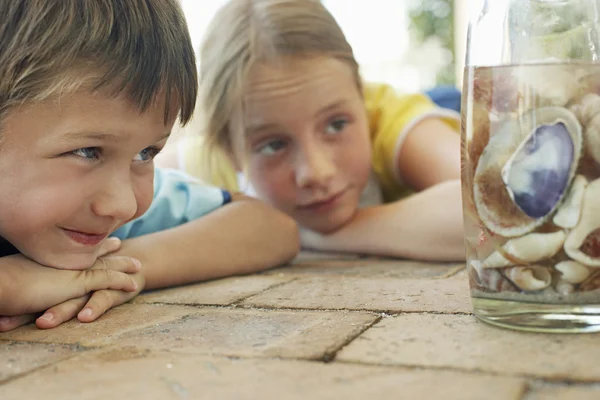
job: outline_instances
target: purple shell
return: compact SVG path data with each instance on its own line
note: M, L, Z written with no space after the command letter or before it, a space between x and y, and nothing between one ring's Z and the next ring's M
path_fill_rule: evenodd
M551 212L560 200L568 185L570 178L572 164L574 160L574 146L572 138L567 128L563 122L558 122L554 124L538 126L523 145L519 148L513 159L507 163L507 175L504 180L508 191L516 204L524 213L533 218L540 218Z

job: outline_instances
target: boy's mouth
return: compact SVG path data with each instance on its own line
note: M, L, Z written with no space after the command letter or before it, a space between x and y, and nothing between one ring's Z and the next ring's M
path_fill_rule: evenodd
M77 243L89 246L93 246L98 244L108 236L108 233L91 233L78 231L62 228L67 235L69 237Z

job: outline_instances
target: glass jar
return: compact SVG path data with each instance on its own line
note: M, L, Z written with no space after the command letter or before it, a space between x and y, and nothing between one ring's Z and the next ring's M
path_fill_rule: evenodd
M473 6L468 30L462 108L462 180L467 266L475 316L486 322L513 329L554 332L579 332L600 331L600 31L599 19L600 0L481 0Z

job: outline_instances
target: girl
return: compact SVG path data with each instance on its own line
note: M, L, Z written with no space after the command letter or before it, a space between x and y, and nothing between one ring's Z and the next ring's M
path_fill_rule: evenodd
M293 0L231 0L216 15L209 27L200 50L200 118L202 138L185 138L159 161L163 165L178 166L210 182L232 189L240 188L293 217L300 224L302 245L306 248L364 253L432 260L464 260L460 182L460 152L459 115L454 111L438 108L424 95L399 95L388 86L363 82L352 49L335 20L319 1Z

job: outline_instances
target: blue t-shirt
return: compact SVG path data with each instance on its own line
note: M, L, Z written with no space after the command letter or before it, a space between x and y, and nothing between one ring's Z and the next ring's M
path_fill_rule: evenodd
M154 191L153 202L149 208L143 215L121 227L111 235L123 240L175 227L205 215L231 201L230 193L217 187L205 185L180 170L156 168L154 179Z

